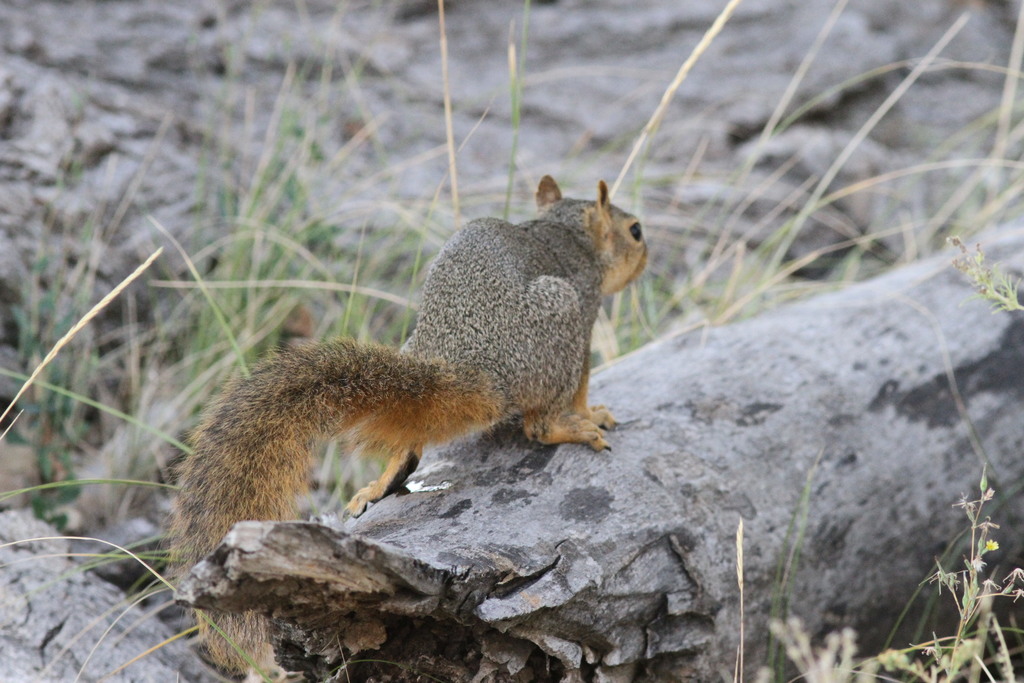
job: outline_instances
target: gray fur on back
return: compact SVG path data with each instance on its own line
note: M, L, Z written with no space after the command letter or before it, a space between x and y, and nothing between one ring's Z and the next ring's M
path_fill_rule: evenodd
M516 225L491 217L470 222L445 245L431 266L423 291L417 326L403 350L420 357L437 358L487 371L518 411L569 405L589 350L591 330L600 304L601 271L589 237L581 225L551 222L547 217Z

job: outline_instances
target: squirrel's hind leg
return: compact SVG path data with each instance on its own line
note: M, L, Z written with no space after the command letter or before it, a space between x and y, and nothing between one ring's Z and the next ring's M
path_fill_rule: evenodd
M585 354L579 384L573 398L573 412L584 418L588 419L600 428L609 429L616 425L616 420L610 411L603 405L589 406L588 401L589 379L589 348L587 353Z
M347 512L353 516L358 516L364 512L368 504L376 502L386 496L396 492L417 468L422 454L422 445L390 456L384 471L378 479L360 490L356 493L346 507Z

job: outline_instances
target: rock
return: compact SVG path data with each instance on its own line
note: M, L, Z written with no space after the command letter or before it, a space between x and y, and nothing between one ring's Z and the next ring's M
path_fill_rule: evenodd
M51 680L56 681L214 681L182 641L166 643L151 652L146 652L174 634L172 630L156 618L151 609L160 602L159 595L137 604L111 585L95 577L69 555L69 543L52 528L34 519L29 511L0 511L0 597L0 647L5 655L0 660L0 679L7 681Z

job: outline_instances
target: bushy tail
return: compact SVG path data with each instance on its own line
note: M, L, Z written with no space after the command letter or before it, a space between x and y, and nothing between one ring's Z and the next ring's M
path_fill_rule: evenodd
M345 434L366 448L403 458L430 443L439 443L494 424L505 412L503 397L486 374L440 361L420 359L380 345L365 345L344 339L287 349L256 366L250 377L230 381L220 396L207 410L190 440L194 451L178 468L179 492L169 526L171 557L183 572L211 552L236 521L295 518L297 497L306 490L313 442ZM266 627L262 620L249 613L216 621L241 648L253 654L265 649ZM208 639L212 657L227 669L246 670L245 661L217 638Z

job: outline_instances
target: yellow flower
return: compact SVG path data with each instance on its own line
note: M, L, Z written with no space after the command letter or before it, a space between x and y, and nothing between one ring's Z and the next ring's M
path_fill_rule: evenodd
M987 540L985 546L985 550L986 552L990 551L994 551L999 549L999 544L994 540Z

